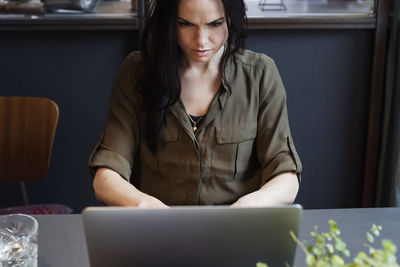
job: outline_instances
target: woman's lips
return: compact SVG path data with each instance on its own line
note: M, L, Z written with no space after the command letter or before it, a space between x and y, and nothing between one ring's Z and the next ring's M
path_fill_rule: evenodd
M210 51L210 49L203 49L199 50L193 50L194 54L200 57L202 57L207 56Z

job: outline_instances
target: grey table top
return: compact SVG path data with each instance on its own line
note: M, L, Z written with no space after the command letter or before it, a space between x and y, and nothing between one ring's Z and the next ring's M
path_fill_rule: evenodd
M400 208L373 208L369 209L337 209L315 210L304 210L302 222L299 236L300 240L307 240L312 243L309 233L316 224L322 232L328 230L328 220L332 219L338 222L340 228L342 233L342 239L346 242L349 249L354 256L358 251L363 250L364 235L371 227L373 223L384 226L381 234L383 238L388 238L400 248ZM39 254L38 267L63 267L78 266L82 267L89 266L89 262L81 217L81 215L78 214L74 215L41 215L35 216L39 223ZM306 266L304 262L304 254L298 249L296 254L295 263L296 267ZM380 247L377 242L376 247Z

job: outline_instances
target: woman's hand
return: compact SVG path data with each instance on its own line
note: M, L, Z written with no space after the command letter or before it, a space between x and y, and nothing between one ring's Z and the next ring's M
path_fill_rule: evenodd
M162 209L169 208L169 206L165 205L163 202L156 198L151 196L147 195L140 200L137 206L137 208L150 209Z
M95 193L98 200L101 201L110 206L124 206L128 207L149 208L169 208L166 205L156 198L146 194L140 191L114 171L106 168L101 168L97 170L93 183Z
M264 200L263 203L260 199L260 196L258 196L260 191L256 191L252 193L251 193L240 198L230 206L233 207L254 207L269 206L273 206L273 203L268 203L267 200Z
M230 206L233 207L259 207L268 206L285 205L293 203L296 197L299 187L297 175L294 173L285 173L277 176L268 182L258 190L249 194L243 196Z

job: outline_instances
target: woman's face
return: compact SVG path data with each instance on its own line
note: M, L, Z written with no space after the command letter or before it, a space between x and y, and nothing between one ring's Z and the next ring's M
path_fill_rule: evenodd
M221 0L180 0L178 8L177 28L178 44L182 51L185 57L189 62L208 63L213 59L216 54L222 55L222 53L223 47L228 37L228 30L225 16L224 7Z

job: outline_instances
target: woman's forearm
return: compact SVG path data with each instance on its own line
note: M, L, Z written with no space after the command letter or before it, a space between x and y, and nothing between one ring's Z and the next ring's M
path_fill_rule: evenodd
M120 176L119 174L112 170L105 168L101 168L96 171L95 179L94 177L93 185L96 197L98 200L103 202L108 205L113 206L130 206L142 208L162 208L167 206L159 200L153 197L142 192Z
M232 204L232 207L248 207L269 206L289 204L293 203L297 195L299 187L298 179L296 173L284 173L274 178L268 182L258 190L239 198L236 202Z

